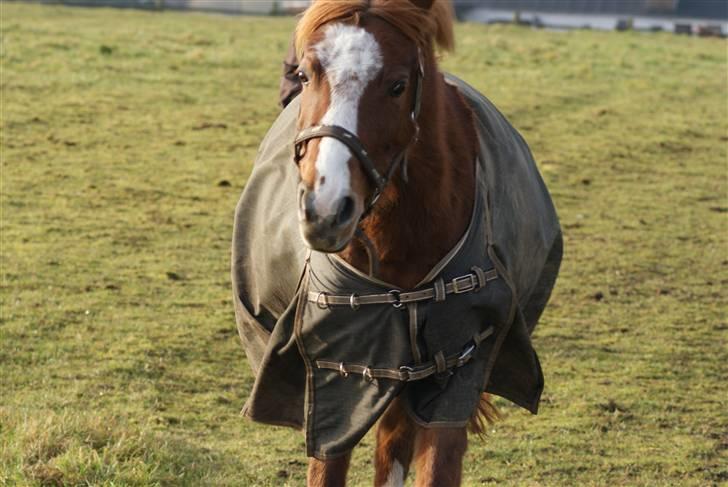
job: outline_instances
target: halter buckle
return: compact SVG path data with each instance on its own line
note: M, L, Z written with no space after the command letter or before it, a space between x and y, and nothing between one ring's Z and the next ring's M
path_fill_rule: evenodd
M343 362L340 362L339 367L339 372L341 376L345 378L348 377L349 373L346 370Z
M371 371L371 369L367 366L362 373L363 377L367 383L368 381L369 383L373 381L373 377Z
M357 310L360 306L359 302L358 301L358 295L355 293L351 293L349 301L350 305L353 310Z

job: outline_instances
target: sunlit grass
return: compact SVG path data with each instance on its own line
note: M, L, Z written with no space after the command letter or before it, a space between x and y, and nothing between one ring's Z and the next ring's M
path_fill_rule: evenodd
M305 475L303 439L299 432L251 424L238 415L253 381L235 333L228 268L233 209L251 167L257 145L277 113L278 73L294 20L32 6L2 2L2 99L0 369L0 478L10 485L300 485ZM559 210L565 233L565 259L554 296L534 336L547 381L540 414L534 417L500 401L505 417L483 441L473 437L466 461L466 485L707 485L728 481L728 409L726 389L727 186L726 41L653 34L587 32L558 33L500 26L459 25L457 53L445 59L443 65L487 94L529 141ZM371 484L372 436L356 450L351 485Z

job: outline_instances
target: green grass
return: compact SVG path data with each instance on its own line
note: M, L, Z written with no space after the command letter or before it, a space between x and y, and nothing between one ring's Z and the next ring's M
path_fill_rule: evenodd
M306 467L301 433L253 424L238 415L253 381L235 332L228 268L233 208L249 174L258 144L276 114L278 74L293 20L2 4L2 116L0 382L0 485L302 485ZM503 26L458 25L458 52L446 58L443 65L489 95L529 141L559 210L565 232L565 258L557 288L534 338L547 378L541 413L534 417L500 401L505 417L483 441L473 437L465 463L465 485L710 485L728 482L727 299L728 126L726 41L659 34L579 32L558 33ZM373 439L370 434L355 451L351 485L371 484Z

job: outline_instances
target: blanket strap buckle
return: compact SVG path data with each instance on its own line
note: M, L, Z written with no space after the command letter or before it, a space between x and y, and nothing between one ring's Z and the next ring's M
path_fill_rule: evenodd
M410 380L410 375L413 371L414 373L414 368L409 366L404 365L399 367L400 380L405 381L405 382Z
M467 275L453 279L452 284L453 294L460 294L468 292L476 289L478 285L477 276L471 273Z
M394 300L392 303L393 307L398 309L402 307L404 305L401 301L400 295L400 291L396 290L390 290L389 293L393 298Z
M355 292L350 295L349 302L350 306L353 310L357 310L360 306L358 296Z
M339 372L341 376L345 378L348 377L349 373L346 369L343 362L340 362L339 365Z
M328 309L329 307L327 299L327 294L324 292L319 292L316 298L316 305L321 309ZM322 300L323 297L323 302Z

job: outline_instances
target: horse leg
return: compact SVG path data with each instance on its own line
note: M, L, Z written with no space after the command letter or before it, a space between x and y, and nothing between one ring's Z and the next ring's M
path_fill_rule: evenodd
M309 462L307 477L307 487L342 487L346 485L346 478L351 456L350 452L345 455L334 459L326 460L319 460L315 458L311 458Z
M375 455L375 487L399 487L404 485L404 481L407 476L412 459L414 447L414 440L416 433L416 426L407 414L399 400L395 399L380 420L377 430L377 443Z
M465 427L458 428L419 428L415 445L415 460L416 468L415 487L457 487L461 485L462 469L462 462L467 446L467 432Z

